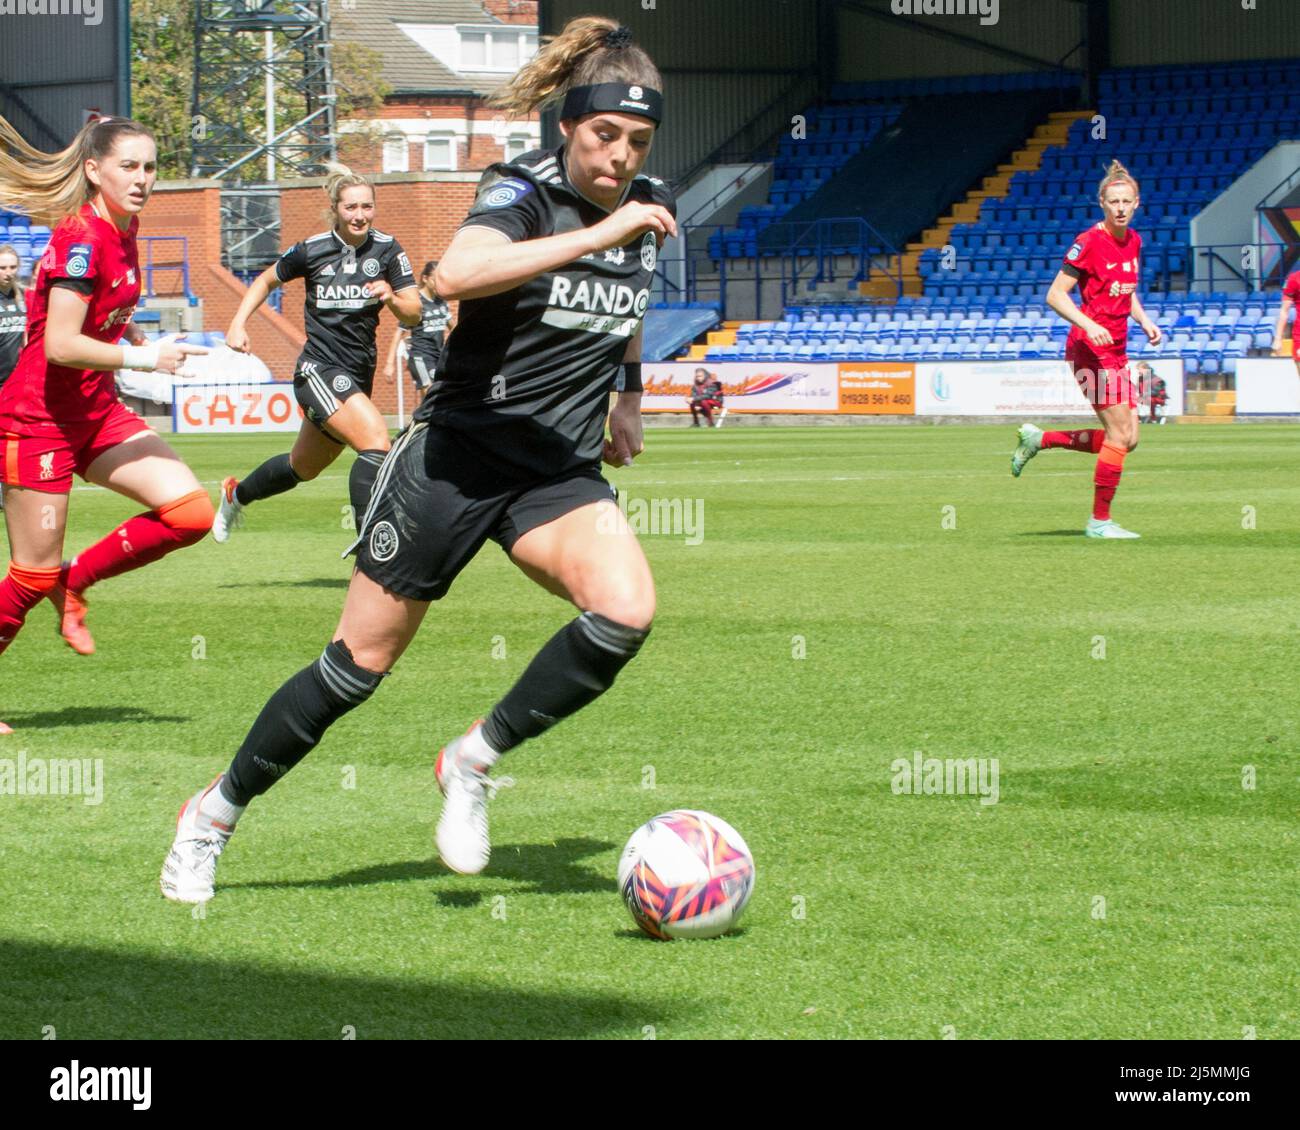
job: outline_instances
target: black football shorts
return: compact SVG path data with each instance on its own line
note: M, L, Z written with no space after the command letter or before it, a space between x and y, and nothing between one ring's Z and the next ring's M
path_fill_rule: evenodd
M522 478L487 462L447 427L418 421L399 436L380 469L356 542L358 568L368 577L397 594L421 601L437 600L445 595L454 579L490 538L508 553L521 535L580 507L601 501L615 502L617 493L594 466L567 471L551 478Z
M293 381L295 396L307 419L323 431L327 420L337 411L347 399L359 393L370 397L373 384L373 374L358 375L340 367L301 357L296 367Z

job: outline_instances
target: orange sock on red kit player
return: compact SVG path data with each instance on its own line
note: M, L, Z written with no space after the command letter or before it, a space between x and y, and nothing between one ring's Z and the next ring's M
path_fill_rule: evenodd
M44 568L26 567L11 562L7 575L0 582L0 654L8 647L24 623L27 613L44 599L58 584L60 573L59 566Z
M1100 429L1087 429L1085 430L1059 431L1045 431L1042 436L1041 449L1062 447L1080 451L1089 451L1095 454L1100 451L1104 438L1104 431Z
M202 539L211 527L213 508L206 491L200 488L166 505L133 517L106 537L81 552L63 568L62 583L73 592L82 593L93 584L155 561L175 549L190 545Z
M1127 451L1125 447L1104 441L1098 456L1094 477L1094 497L1093 518L1098 521L1110 520L1110 506L1119 484Z
M1094 504L1092 515L1095 520L1107 520L1110 516L1110 507L1119 483L1127 450L1117 445L1105 443L1105 432L1101 428L1069 431L1048 431L1043 433L1040 449L1063 448L1084 452L1090 452L1098 455L1094 476Z

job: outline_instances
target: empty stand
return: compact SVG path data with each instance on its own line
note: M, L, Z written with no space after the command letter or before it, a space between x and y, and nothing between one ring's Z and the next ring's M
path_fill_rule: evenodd
M695 349L709 360L975 360L1060 357L1069 326L1045 307L1045 293L1075 235L1100 218L1095 190L1109 160L1119 158L1140 180L1143 204L1134 224L1144 240L1143 304L1165 332L1165 342L1153 349L1135 325L1130 326L1129 355L1181 357L1188 373L1233 373L1240 358L1270 349L1278 299L1275 293L1191 294L1180 290L1193 249L1188 246L1189 220L1278 142L1300 136L1300 59L1276 62L1114 70L1102 75L1097 109L1052 113L1036 127L1024 127L1022 147L945 214L931 200L930 213L912 229L923 236L862 287L865 296L894 296L901 276L909 293L895 303L789 306L779 321L741 324L729 341ZM809 214L813 195L824 201L839 174L867 165L918 104L944 105L936 94L981 94L968 102L993 106L999 91L1058 91L1077 82L1077 75L1055 74L980 76L836 86L831 104L810 115L808 140L782 143L770 204L743 213L740 228L712 237L711 257L762 256L765 227ZM888 201L865 192L861 214L879 228ZM980 180L975 169L965 186Z
M803 360L807 361L870 360L929 361L1051 359L1061 358L1069 326L1040 302L1025 304L1013 299L923 296L888 305L838 305L788 308L779 322L745 323L735 330L735 344L710 347L704 357L711 361ZM1271 347L1277 297L1268 293L1202 295L1180 294L1147 296L1143 304L1166 336L1162 345L1152 348L1135 325L1130 327L1129 358L1182 357L1188 374L1234 372L1239 358Z

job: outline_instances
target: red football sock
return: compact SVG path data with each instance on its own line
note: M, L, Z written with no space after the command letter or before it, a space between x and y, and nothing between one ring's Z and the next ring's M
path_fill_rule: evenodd
M1120 481L1127 449L1122 446L1106 442L1101 446L1095 470L1093 518L1102 521L1110 519L1110 506Z
M66 568L61 582L71 591L81 593L97 582L146 565L174 550L194 543L201 539L211 527L214 511L206 492L200 489L155 510L135 516L106 537L77 555Z
M58 581L60 571L58 567L40 568L24 567L11 562L7 575L0 583L0 654L4 651L23 625L27 612L41 602Z
M1099 429L1088 429L1072 431L1045 431L1042 436L1041 449L1061 447L1094 453L1100 452L1104 439L1104 431Z

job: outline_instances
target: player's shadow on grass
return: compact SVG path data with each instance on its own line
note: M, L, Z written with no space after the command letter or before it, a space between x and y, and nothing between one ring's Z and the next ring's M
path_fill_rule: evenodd
M1056 530L1045 530L1025 531L1021 532L1020 536L1048 537L1084 537L1083 531L1079 529L1058 529Z
M5 969L5 991L0 1000L0 1031L12 1037L39 1038L45 1024L78 1039L340 1039L349 1025L357 1038L479 1039L639 1037L648 1018L682 1014L680 1004L645 993L627 996L592 990L544 990L486 984L483 977L438 979L435 962L426 962L430 975L346 975L299 967L290 969L236 959L222 960L191 956L178 947L162 955L146 951L0 940L0 968ZM182 938L207 927L190 923L188 911L159 902L158 915L176 915ZM316 954L323 963L336 957L327 929Z
M436 858L380 864L345 872L326 878L302 880L290 879L223 884L223 889L260 888L342 888L369 884L433 879L449 882L506 882L513 893L568 894L612 891L615 885L612 878L581 864L580 860L616 847L612 842L583 838L559 839L554 844L509 844L494 846L488 868L482 877L467 878L450 871ZM434 889L434 897L440 905L462 908L477 906L500 891L487 888L451 890L441 886ZM527 884L522 889L515 884Z
M53 711L7 712L5 716L7 720L25 728L50 728L123 722L140 723L187 723L192 721L191 716L165 715L141 707L123 706L82 706Z
M225 589L290 587L303 588L345 589L350 585L350 577L335 578L312 578L223 583L216 587Z

